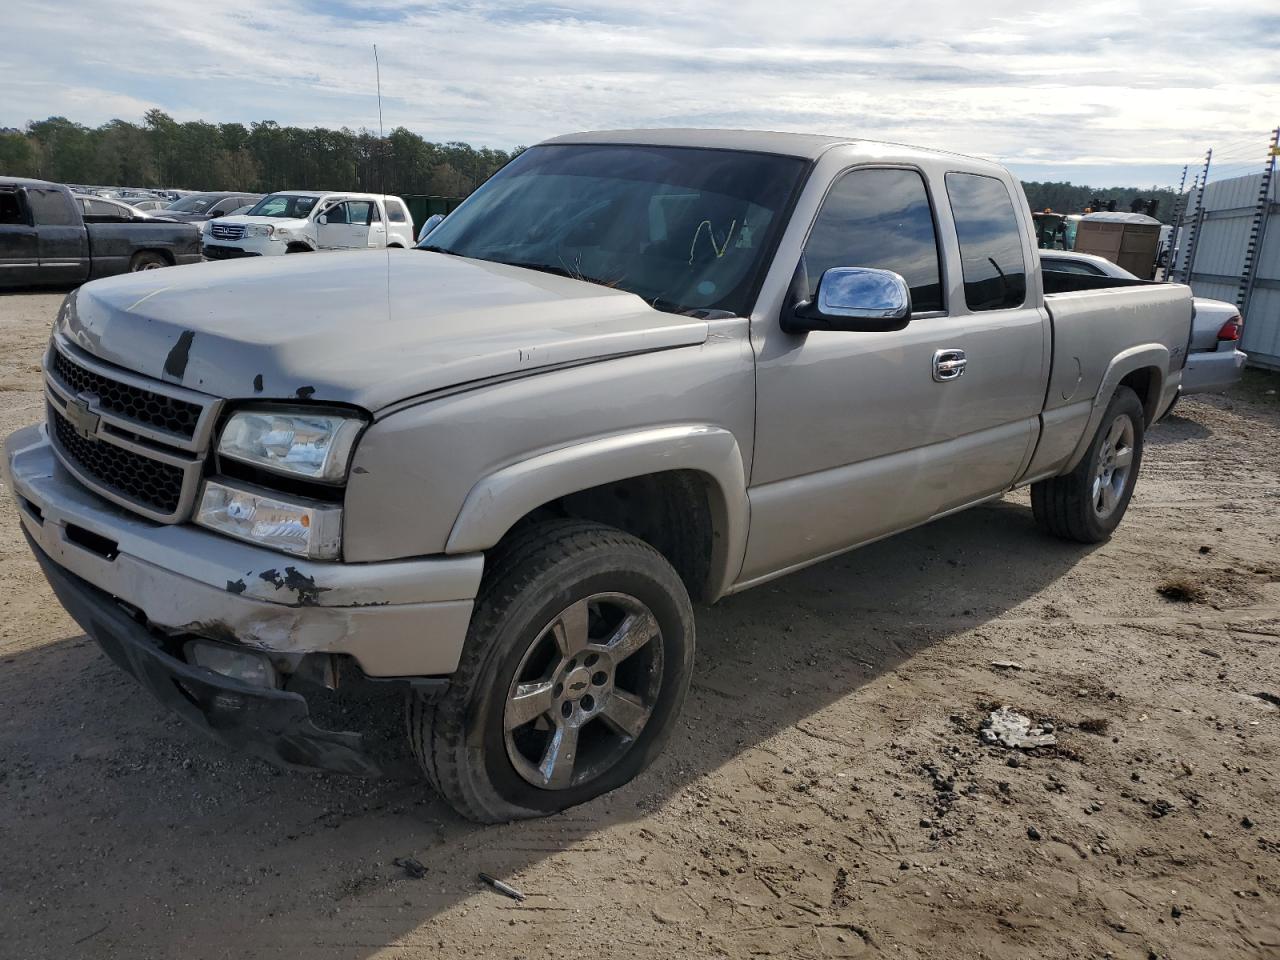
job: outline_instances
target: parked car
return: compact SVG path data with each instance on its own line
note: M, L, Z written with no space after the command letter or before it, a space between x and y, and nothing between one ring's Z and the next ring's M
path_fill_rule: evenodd
M1237 306L1226 302L1197 296L1193 299L1194 315L1187 364L1182 377L1182 395L1224 391L1240 381L1248 355L1238 348L1242 333L1243 321ZM1041 252L1040 259L1043 270L1088 276L1140 280L1135 275L1103 257L1071 252Z
M170 205L170 201L160 198L143 198L130 201L130 205L144 212L151 213L165 209Z
M185 222L201 223L230 215L238 208L256 203L263 195L228 192L207 192L187 195L171 203L166 209L166 215Z
M204 228L204 256L210 260L310 252L321 250L407 248L414 245L412 222L404 202L398 197L372 194L330 193L314 191L292 191L265 196L247 214L208 222Z
M438 224L423 247L374 258L354 253L92 282L65 300L47 354L48 422L9 436L2 464L26 536L63 605L121 666L186 719L274 761L369 773L379 768L360 731L404 723L429 781L462 814L483 822L542 815L583 802L637 776L670 738L694 671L694 597L711 602L858 546L1030 484L1033 516L1053 536L1089 543L1105 540L1121 521L1137 481L1146 431L1173 403L1182 377L1193 307L1188 287L1056 275L1057 294L1044 295L1030 213L1017 178L993 162L865 140L751 132L678 130L583 134L527 149ZM251 221L309 222L351 196L291 193L265 199Z
M122 200L111 198L105 198L94 195L85 195L73 193L73 198L80 208L83 219L88 223L127 223L151 220L167 220L163 215L150 213Z
M199 232L194 226L155 220L140 211L132 212L104 198L75 198L65 186L40 180L0 177L0 287L44 284L71 285L97 277L200 261ZM81 203L111 204L110 212L104 208L102 217L84 214Z

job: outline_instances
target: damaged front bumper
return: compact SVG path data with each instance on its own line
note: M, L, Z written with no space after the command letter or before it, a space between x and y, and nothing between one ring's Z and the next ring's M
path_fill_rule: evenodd
M359 733L332 732L315 726L308 698L293 690L288 672L314 654L353 664L360 679L404 681L382 687L441 688L457 666L484 563L481 555L361 564L323 563L291 558L184 524L156 524L104 501L80 485L57 461L41 425L16 432L4 442L3 476L15 497L23 531L62 604L107 653L163 702L218 737L277 762L367 773L375 767L362 752ZM183 641L200 638L262 652L281 670L277 690L253 686L184 661Z

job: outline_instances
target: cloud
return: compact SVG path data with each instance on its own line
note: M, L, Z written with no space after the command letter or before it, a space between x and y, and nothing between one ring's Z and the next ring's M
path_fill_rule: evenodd
M0 127L60 113L93 125L119 115L133 120L154 105L181 119L245 122L262 119L311 126L377 127L372 46L379 48L387 129L401 124L434 140L462 140L506 148L571 130L631 126L740 126L839 133L909 142L998 158L1024 171L1080 169L1170 179L1210 143L1243 140L1240 151L1262 153L1280 90L1272 62L1280 37L1280 21L1267 1L1222 0L1210 10L1132 0L1054 5L996 0L981 7L953 2L776 4L775 0L706 0L661 11L621 0L498 3L485 0L221 0L216 5L180 0L9 0L10 41L0 53Z

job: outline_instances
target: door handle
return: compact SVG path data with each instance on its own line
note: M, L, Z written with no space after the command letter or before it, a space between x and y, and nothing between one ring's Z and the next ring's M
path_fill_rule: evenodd
M934 352L932 374L934 380L938 382L947 382L958 378L963 375L967 366L967 360L964 351L959 349L944 349Z

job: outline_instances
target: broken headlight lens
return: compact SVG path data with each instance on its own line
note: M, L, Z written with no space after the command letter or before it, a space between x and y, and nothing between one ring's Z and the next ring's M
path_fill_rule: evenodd
M279 472L328 483L339 483L344 479L354 443L364 424L363 420L344 414L297 411L279 411L263 408L242 410L233 414L222 431L218 445L219 455Z
M342 509L337 505L271 494L213 480L204 482L195 522L223 534L266 547L313 559L331 560L340 557Z

